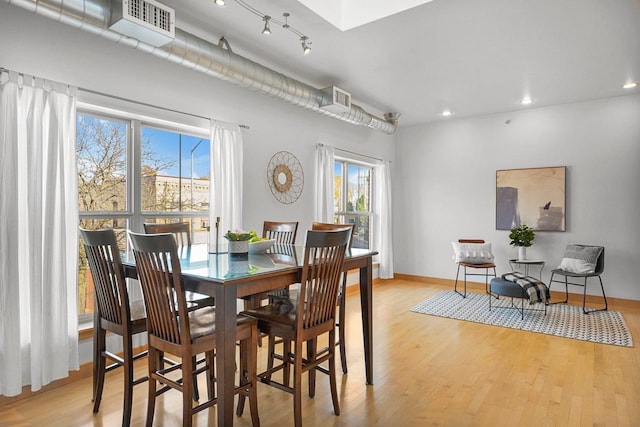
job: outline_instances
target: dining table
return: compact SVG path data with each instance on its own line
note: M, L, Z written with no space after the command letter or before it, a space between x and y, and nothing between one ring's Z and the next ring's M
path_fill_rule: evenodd
M222 244L219 252L212 252L206 244L196 245L188 247L178 248L183 282L185 291L194 292L215 298L216 320L216 363L218 389L217 418L218 426L232 426L234 419L234 401L235 359L236 345L235 338L236 322L238 311L238 299L291 285L300 282L304 258L304 245L294 245L276 244L265 252L240 254L228 253ZM373 334L372 303L373 257L379 252L368 249L352 248L347 250L343 265L343 272L359 269L359 283L363 336L365 371L365 384L373 385ZM126 277L137 278L136 264L131 254L124 254L123 265Z

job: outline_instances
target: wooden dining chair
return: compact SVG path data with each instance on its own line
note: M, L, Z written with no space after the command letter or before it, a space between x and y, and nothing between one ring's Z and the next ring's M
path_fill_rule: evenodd
M98 230L88 230L80 228L80 233L83 241L87 259L94 285L96 303L94 329L93 374L93 413L99 411L106 373L118 367L124 367L124 384L122 426L129 426L132 408L133 386L146 381L149 377L134 379L133 366L134 361L147 355L147 350L134 355L132 343L132 336L146 331L145 307L142 300L130 301L115 233L112 229ZM106 332L121 336L123 353L122 357L106 349ZM115 363L106 366L107 359Z
M190 250L192 243L190 228L190 224L187 222L179 222L177 223L144 223L144 229L146 234L156 234L169 233L174 237L179 253L181 253L186 250ZM190 308L195 309L208 306L215 306L215 298L192 292L186 292L188 303Z
M276 244L281 245L291 245L295 244L297 234L298 222L290 222L264 221L263 226L262 238L276 239ZM287 288L283 288L248 296L245 300L244 305L245 309L252 309L260 306L264 300L268 300L270 296L287 296ZM262 344L260 340L258 344Z
M183 392L183 411L182 420L183 426L191 426L193 414L216 404L214 364L215 360L215 307L206 307L193 311L189 311L182 282L181 269L175 241L169 234L156 234L148 235L129 232L139 278L148 314L147 323L149 362L148 370L149 384L146 425L151 426L153 422L157 382ZM256 383L257 359L257 323L255 319L245 316L237 316L236 339L240 341L240 365L239 384L235 388L235 392L244 398L248 395L253 426L259 426ZM194 362L193 356L205 352L208 400L193 407L192 403ZM181 361L180 365L164 367L161 356L166 353L179 357ZM181 380L177 380L170 374L177 369L181 370ZM242 414L243 405L238 405L238 415Z
M177 248L188 247L192 247L192 242L190 228L190 224L187 222L180 222L176 223L144 223L144 229L146 234L153 234L170 233L175 237Z
M339 335L338 340L336 344L339 348L340 352L341 366L344 374L348 374L346 354L346 339L345 335L346 321L346 300L347 272L344 272L342 276L342 280L338 295L338 307L339 307L337 324ZM339 230L348 229L350 233L348 248L351 249L353 238L352 240L353 230L355 224L351 223L345 223L341 224L337 223L330 223L312 222L312 230Z
M340 414L337 390L335 353L336 333L336 305L345 254L350 234L350 230L330 231L314 231L307 231L301 280L296 299L289 302L293 308L289 311L283 311L281 305L271 304L246 311L243 314L257 318L260 332L268 334L270 338L277 337L284 340L285 350L282 362L257 376L263 382L294 395L294 425L298 427L302 426L302 374L312 370L328 374L334 411L336 415ZM315 345L319 336L328 334L328 346L318 351ZM313 340L312 352L303 357L303 344ZM283 382L273 380L272 373L283 370ZM288 375L293 365L293 385L289 386ZM324 369L320 364L329 363L328 369ZM293 342L293 352L289 351Z
M288 222L268 221L264 221L263 226L262 238L275 239L276 243L285 244L295 244L298 226L298 222Z

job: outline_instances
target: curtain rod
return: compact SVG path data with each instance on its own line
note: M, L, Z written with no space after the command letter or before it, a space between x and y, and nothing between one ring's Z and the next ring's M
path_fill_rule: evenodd
M335 147L334 148L333 146L334 150L363 157L375 160L382 162L384 162L384 160L379 158L348 150ZM318 143L318 146L323 146L326 144Z
M153 105L148 103L137 101L131 100L126 98L97 91L85 88L79 87L78 88L79 91L111 98L116 99L121 101L130 102L147 107L155 108L174 113L182 114L197 118L206 120L210 121L213 120L209 117L204 117L199 115L176 110L165 107ZM0 66L0 72L8 72L13 71ZM248 125L240 124L238 126L241 128L249 130L250 128ZM24 77L26 75L21 72L16 72L20 77Z
M159 109L170 112L175 113L187 115L193 117L210 121L213 120L209 117L206 117L191 113L180 111L165 107L153 105L148 103L137 101L132 100L122 97L84 88L78 88L78 90L84 92L92 94L97 95L108 97L119 100L127 102L132 102L136 104L148 107ZM250 129L249 125L239 124L238 127L245 129Z

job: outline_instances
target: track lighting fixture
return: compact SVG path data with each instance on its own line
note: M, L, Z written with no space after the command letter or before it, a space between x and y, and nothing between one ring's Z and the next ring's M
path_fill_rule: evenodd
M307 43L308 37L304 36L299 40L301 40L301 44L303 49L303 53L304 55L308 55L311 51L311 49L308 45Z
M269 27L269 22L271 18L270 16L265 16L264 15L263 20L265 23L263 31L262 29L262 34L271 34L270 25Z
M262 34L271 34L270 24L272 23L294 33L300 40L304 55L308 55L311 51L311 42L310 38L295 28L288 24L288 19L290 15L287 11L282 14L284 21L277 20L272 17L261 12L243 0L235 0L236 3L260 18L264 22L264 26L262 30ZM223 7L227 4L225 0L214 0L216 5Z

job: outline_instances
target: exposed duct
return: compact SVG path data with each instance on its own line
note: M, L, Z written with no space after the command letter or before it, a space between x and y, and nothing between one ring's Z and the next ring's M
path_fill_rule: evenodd
M253 90L352 124L361 125L390 134L396 130L397 120L389 120L377 117L369 113L359 106L352 103L349 111L340 113L326 110L321 107L333 102L330 94L293 79L180 29L175 27L175 39L159 48L115 32L109 28L111 21L111 0L3 0L7 3L15 5L38 14L143 51L161 58L206 74Z

